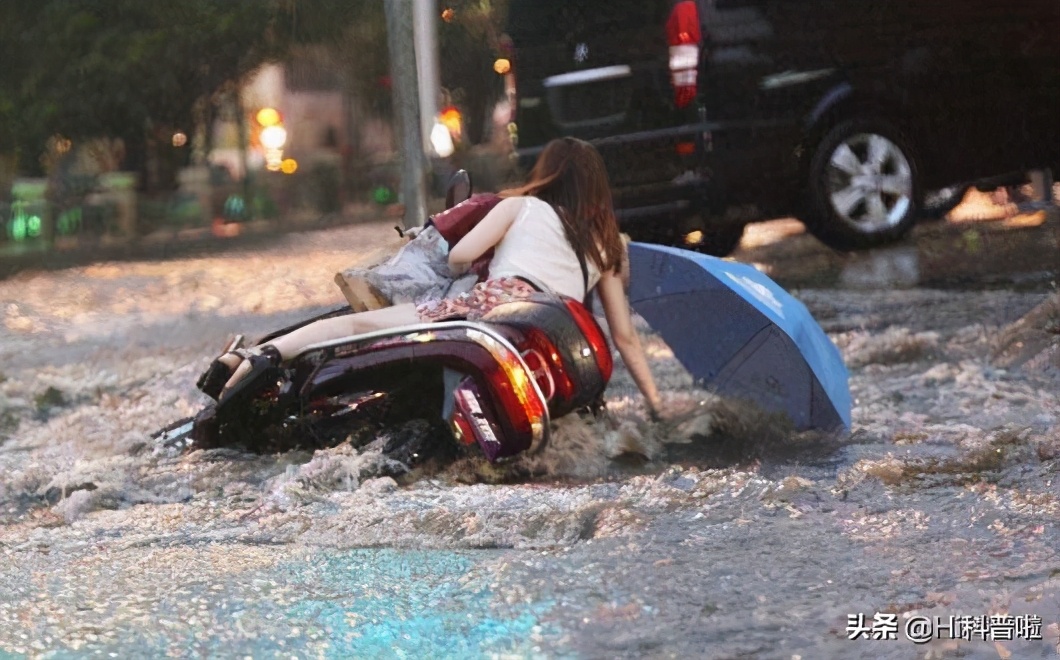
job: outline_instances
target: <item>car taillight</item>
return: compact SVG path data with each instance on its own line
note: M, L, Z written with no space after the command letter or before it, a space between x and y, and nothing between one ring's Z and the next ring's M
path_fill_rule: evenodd
M613 359L609 345L598 324L589 310L580 302L573 300L567 300L566 306L592 350L599 371L605 382L609 381L613 370Z
M698 10L694 0L681 0L675 4L666 25L669 48L669 65L674 92L674 103L679 108L686 107L695 99L697 92L697 80L701 38L701 33Z

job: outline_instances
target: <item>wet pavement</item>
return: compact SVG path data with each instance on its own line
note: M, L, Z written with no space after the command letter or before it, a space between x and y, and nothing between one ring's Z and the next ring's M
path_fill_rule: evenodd
M802 300L840 348L850 369L854 429L840 440L795 435L695 388L665 347L643 327L653 369L680 424L652 425L641 417L629 374L618 370L608 396L616 424L602 426L561 419L548 452L499 468L472 457L392 479L379 456L349 448L258 456L223 450L176 455L147 444L147 433L202 405L192 381L228 333L266 331L339 302L331 274L394 247L388 222L290 237L232 254L21 273L0 286L0 657L165 656L526 658L1051 658L1060 653L1060 306L1056 306L1057 216L985 215L968 203L948 221L922 225L900 246L850 255L833 253L786 220L751 227L736 258L757 264Z
M741 249L732 256L742 261L760 264L763 270L787 288L810 288L877 289L889 286L894 288L981 289L1001 288L1022 291L1055 291L1060 270L1060 229L1046 212L1013 215L1011 209L993 204L986 193L968 192L966 203L952 212L949 221L922 222L901 243L879 249L848 253L828 250L805 231L797 220L781 220L748 226Z

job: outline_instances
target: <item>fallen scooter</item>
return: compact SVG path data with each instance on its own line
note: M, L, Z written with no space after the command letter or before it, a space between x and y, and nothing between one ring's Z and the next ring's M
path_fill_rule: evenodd
M458 320L421 324L345 337L309 346L297 355L269 369L257 388L244 388L220 405L211 402L193 417L176 422L153 434L163 445L185 449L231 447L263 452L330 447L348 440L360 446L384 436L391 439L380 447L386 454L408 464L438 448L439 444L478 446L490 462L541 448L548 442L551 420L578 411L598 412L613 368L611 349L599 324L583 302L540 292L530 298L500 305L478 321ZM318 319L353 313L346 306L261 337L257 345ZM244 345L238 337L228 349ZM395 432L415 427L416 433Z

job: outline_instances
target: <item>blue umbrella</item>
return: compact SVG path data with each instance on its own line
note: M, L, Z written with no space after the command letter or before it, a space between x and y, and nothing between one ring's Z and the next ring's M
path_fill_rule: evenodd
M631 279L629 293L631 305L670 347L675 356L700 384L726 397L751 401L767 411L786 413L797 429L849 430L851 402L846 368L839 352L802 303L753 267L681 249L633 242L629 247Z

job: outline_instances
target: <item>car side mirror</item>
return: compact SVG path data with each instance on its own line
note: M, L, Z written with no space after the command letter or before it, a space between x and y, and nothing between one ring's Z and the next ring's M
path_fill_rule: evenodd
M472 191L472 184L470 175L466 170L460 169L451 176L446 187L445 208L449 209L470 198Z

